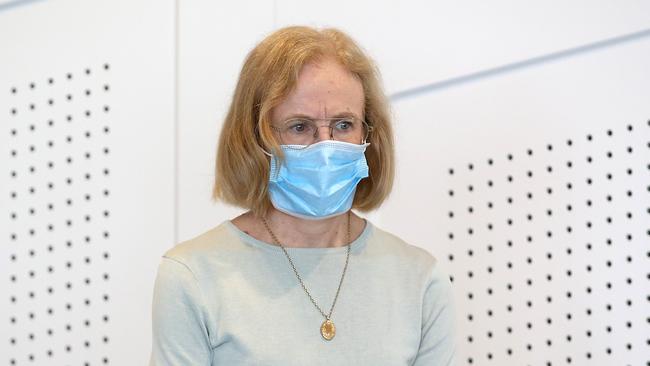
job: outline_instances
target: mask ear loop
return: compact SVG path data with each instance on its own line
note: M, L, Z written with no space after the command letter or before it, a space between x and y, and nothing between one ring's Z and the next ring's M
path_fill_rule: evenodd
M259 145L258 144L258 148L266 155L270 157L274 157L273 156L272 154L268 152Z
M370 144L368 141L369 138L371 133L373 132L374 128L374 126L367 124L367 128L368 128L367 132L362 141L362 145L369 144Z
M263 152L263 153L269 157L269 166L270 174L272 177L274 173L275 172L273 171L278 169L274 169L276 159L273 154L265 150L258 140L256 144L257 148ZM255 132L257 136L259 136L259 132L257 124L255 127Z
M259 143L255 145L266 155L272 158L273 156L272 154L267 151L262 147L260 143ZM259 130L258 126L260 125L256 125L255 128L255 133L258 137L259 139L260 133L259 135Z

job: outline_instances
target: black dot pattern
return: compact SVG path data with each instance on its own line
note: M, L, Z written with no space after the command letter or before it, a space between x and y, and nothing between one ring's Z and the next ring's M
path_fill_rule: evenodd
M458 305L461 336L459 365L627 365L650 366L650 120L625 124L616 124L608 128L533 146L503 152L502 156L481 157L464 165L445 168L449 186L446 192L448 230L444 233L448 248L447 259L450 264L450 278L461 300Z
M109 291L111 252L111 152L110 65L106 63L39 77L12 85L3 93L10 106L4 113L5 131L9 135L8 144L1 152L8 154L2 170L8 177L7 207L2 211L8 215L7 236L2 241L2 262L3 303L8 304L0 322L1 333L8 344L1 357L4 365L109 365L111 295Z

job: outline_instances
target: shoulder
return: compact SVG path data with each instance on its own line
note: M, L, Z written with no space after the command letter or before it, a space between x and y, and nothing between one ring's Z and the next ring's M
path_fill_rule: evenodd
M162 254L162 258L177 262L186 267L198 277L208 269L215 268L215 264L224 259L232 250L239 242L229 229L227 221L218 225L195 236L180 242Z
M397 266L408 268L419 272L423 275L430 276L432 271L437 267L438 261L434 255L425 249L411 244L394 234L378 227L374 226L368 247L369 253L378 258L383 258Z
M449 302L452 295L452 285L449 273L435 255L423 248L411 244L394 234L376 227L374 227L367 246L367 251L368 266L377 269L375 273L388 281L395 280L399 282L400 291L416 294L419 301L433 302L438 305Z

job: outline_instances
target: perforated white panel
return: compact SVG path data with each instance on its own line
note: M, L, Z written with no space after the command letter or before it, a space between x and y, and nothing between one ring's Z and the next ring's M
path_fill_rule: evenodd
M84 365L108 364L110 357L106 346L110 339L106 325L110 320L110 298L107 283L111 277L111 214L113 207L111 199L111 149L113 144L110 135L112 123L109 102L110 84L110 64L47 75L14 84L4 93L10 104L5 131L11 136L6 147L10 157L2 170L11 177L8 186L10 198L8 205L10 241L5 249L10 261L3 271L8 272L10 284L6 292L11 305L6 309L9 320L9 348L4 352L10 365L31 364L65 365L84 359Z
M23 1L11 7L0 7L0 42L3 46L0 71L0 293L0 365L60 365L64 366L137 365L147 364L150 352L152 287L161 252L174 245L174 82L173 1L117 1L58 0L54 1Z
M647 97L650 93L650 76L646 66L650 60L650 40L641 40L450 86L395 103L398 152L398 180L392 197L382 209L383 225L412 243L428 248L452 276L457 305L461 365L647 365L650 360L650 129Z
M464 364L523 364L554 365L579 364L638 365L648 361L649 335L650 265L650 120L626 124L612 123L610 129L595 128L587 134L575 136L559 136L548 143L521 148L513 146L497 156L480 156L464 165L449 167L447 240L448 244L446 259L454 268L452 279L463 304Z

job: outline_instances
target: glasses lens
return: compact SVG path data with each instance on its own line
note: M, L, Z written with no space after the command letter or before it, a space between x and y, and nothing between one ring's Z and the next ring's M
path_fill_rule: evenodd
M310 145L318 141L319 131L320 128L328 128L329 137L335 140L339 141L359 144L366 141L369 130L368 125L364 121L354 118L342 118L328 119L329 125L318 126L314 120L302 118L291 119L283 123L282 127L278 129L280 133L283 144L294 145Z
M334 120L330 126L332 129L332 136L334 140L353 143L359 143L363 142L366 133L365 122L352 118L346 118Z
M314 139L315 132L317 128L313 120L302 119L291 119L293 120L286 121L281 129L282 141L285 144L308 145L312 143Z

